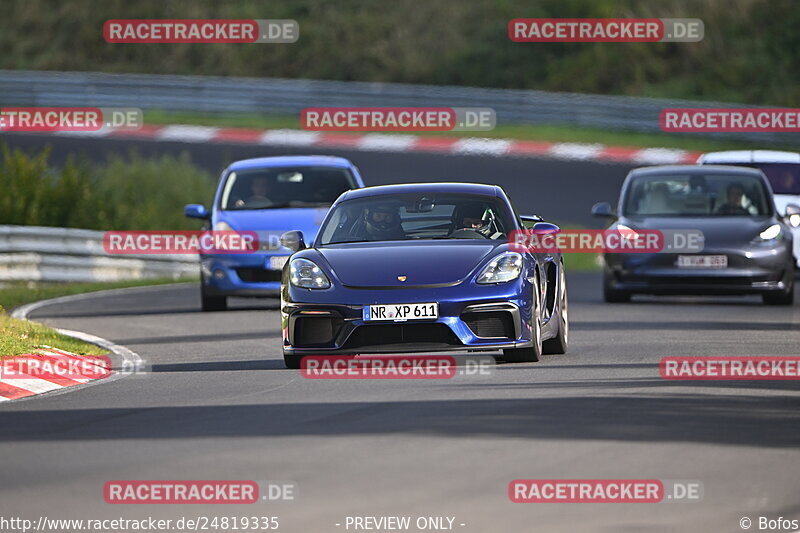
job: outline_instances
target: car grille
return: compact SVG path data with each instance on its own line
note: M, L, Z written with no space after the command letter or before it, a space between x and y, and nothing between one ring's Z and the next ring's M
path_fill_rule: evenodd
M503 311L492 311L490 312L469 312L462 315L462 319L477 337L486 338L515 338L513 320L510 313Z
M430 323L428 324L397 324L365 325L357 327L350 336L345 344L345 348L350 349L371 346L383 346L387 345L421 343L425 344L449 346L462 344L449 327L440 323Z
M269 270L259 267L243 267L234 269L238 276L243 282L250 283L276 282L280 282L282 272L279 270Z

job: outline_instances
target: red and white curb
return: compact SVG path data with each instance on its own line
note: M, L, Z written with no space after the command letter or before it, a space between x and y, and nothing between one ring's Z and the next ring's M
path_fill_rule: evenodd
M82 385L98 379L103 379L111 374L108 361L98 357L84 356L49 347L43 347L34 353L0 359L0 402L18 399L54 391L73 386ZM51 370L42 375L20 371L20 369L63 369L63 376Z
M57 332L100 347L108 351L114 362L114 369L105 373L107 377L71 375L64 378L59 377L53 378L16 376L8 379L0 374L0 404L14 400L19 400L47 393L51 395L116 380L136 372L144 368L144 362L138 354L124 347L102 338L83 332L58 328L54 328ZM100 294L115 294L135 290L151 290L155 287L134 287L136 288L114 289L66 296L35 302L18 307L11 314L12 318L28 320L28 315L35 310L52 304L69 303L92 298ZM49 347L45 347L37 353L0 360L0 364L6 361L18 358L40 358L41 362L48 361L52 364L59 360L63 362L68 358L82 365L96 363L105 364L101 358L82 356Z
M561 143L507 139L455 137L376 133L361 134L349 133L330 133L287 129L265 130L185 125L150 126L136 130L106 129L89 132L58 132L57 135L141 139L172 142L233 144L321 148L338 148L362 151L439 153L439 154L526 157L540 157L564 160L618 163L631 163L639 165L662 164L690 164L695 162L701 152L667 148L644 148L609 146L591 143Z

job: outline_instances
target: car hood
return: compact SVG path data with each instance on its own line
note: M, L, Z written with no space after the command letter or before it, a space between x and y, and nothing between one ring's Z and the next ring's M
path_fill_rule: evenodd
M218 212L214 222L226 222L237 231L254 231L258 233L259 242L269 242L273 245L278 242L280 235L286 231L297 230L302 231L306 243L312 242L329 208L324 207L320 208L291 208L256 210L231 210Z
M623 217L619 222L634 229L653 230L699 230L704 234L706 248L720 245L748 243L763 230L777 221L773 217L768 216L756 217L712 217Z
M476 268L481 261L502 246L503 242L492 241L488 242L455 240L451 241L438 240L429 241L338 244L317 249L343 284L355 287L394 287L455 284L467 278ZM400 281L397 276L406 276L406 281Z

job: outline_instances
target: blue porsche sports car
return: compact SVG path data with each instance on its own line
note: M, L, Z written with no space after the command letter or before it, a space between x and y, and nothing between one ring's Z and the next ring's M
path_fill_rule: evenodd
M505 193L499 186L459 183L428 183L371 187L346 192L333 204L312 244L307 248L301 231L291 231L281 236L282 245L295 251L282 273L281 312L285 366L298 369L303 355L424 352L448 350L503 351L503 359L510 361L537 361L542 353L566 353L568 341L567 291L563 260L559 253L531 253L509 242L513 231L532 226L538 233L558 232L559 228L536 217L519 217Z
M211 210L200 204L186 205L185 216L206 220L211 229L218 231L252 231L258 234L259 249L256 253L236 254L201 254L201 298L203 311L215 311L227 309L227 296L277 296L280 288L281 272L291 251L281 246L279 240L280 235L288 230L300 230L306 239L313 239L331 204L346 190L363 187L363 182L356 167L348 159L326 156L283 156L251 159L234 162L222 172Z

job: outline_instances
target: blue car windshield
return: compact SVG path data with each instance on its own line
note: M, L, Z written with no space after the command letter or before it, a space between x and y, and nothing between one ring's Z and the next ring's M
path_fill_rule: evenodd
M766 216L772 214L767 188L763 181L757 177L738 174L687 174L677 175L652 175L636 177L628 187L623 206L623 213L627 216L686 216L693 217L716 216Z
M769 180L775 194L783 194L800 195L800 164L796 163L745 163L739 164L723 163L727 165L742 166L756 168L762 170Z
M297 167L277 167L232 171L226 177L221 196L220 207L226 210L245 210L290 207L309 207L330 206L343 192L356 187L354 178L348 169L322 166L301 166Z
M511 214L501 199L489 196L466 194L424 194L423 193L371 196L341 202L333 209L320 231L322 245L352 242L413 240L419 239L505 239L513 226Z

